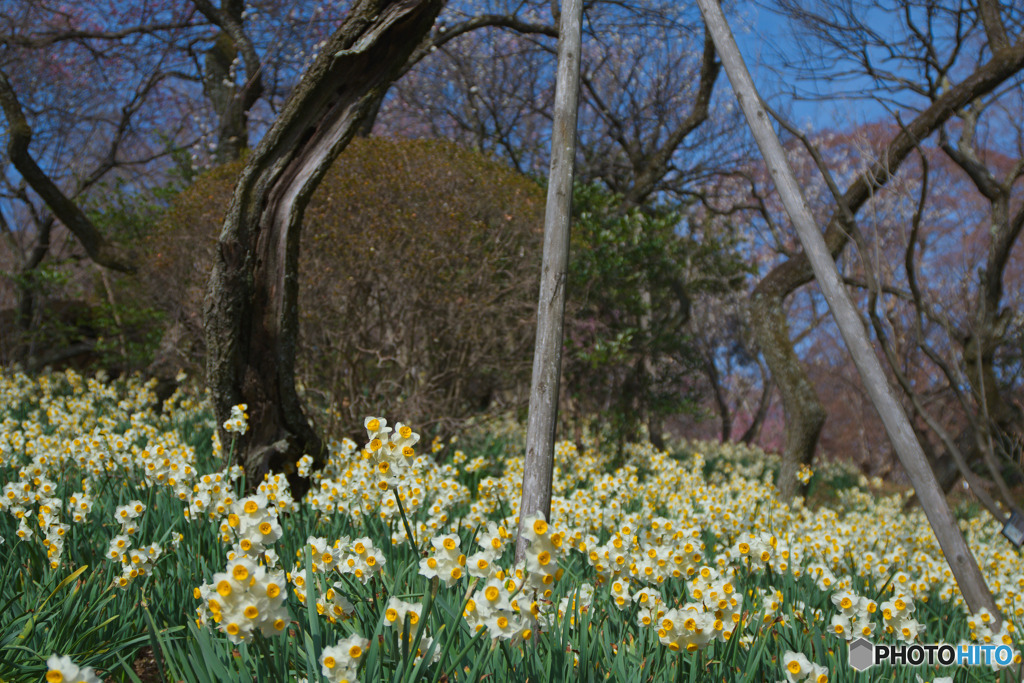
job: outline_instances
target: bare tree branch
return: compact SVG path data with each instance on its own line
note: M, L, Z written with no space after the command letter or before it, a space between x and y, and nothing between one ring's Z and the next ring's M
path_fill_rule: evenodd
M45 202L66 227L74 234L93 261L102 266L122 272L134 272L134 267L114 245L108 241L86 216L76 203L67 197L40 167L29 151L32 131L6 73L0 70L0 102L8 122L8 153L14 166L32 188Z
M151 35L163 32L194 28L201 25L188 20L174 22L158 22L130 27L118 30L98 31L71 29L32 34L28 36L10 35L0 35L0 45L35 49L48 47L64 42L78 42L90 40L111 41L116 41L136 35Z

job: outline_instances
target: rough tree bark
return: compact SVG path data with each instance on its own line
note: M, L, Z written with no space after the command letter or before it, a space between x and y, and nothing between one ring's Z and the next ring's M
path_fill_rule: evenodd
M231 407L244 402L248 407L250 431L236 441L236 459L245 469L250 487L258 483L269 470L284 471L300 494L304 480L293 477L296 461L306 452L322 463L323 444L305 415L295 386L294 371L298 326L297 302L299 235L305 206L332 162L354 136L360 124L431 27L444 0L357 0L341 26L329 39L284 106L283 110L247 161L239 180L222 230L204 306L208 380L219 425L229 418ZM228 444L228 435L221 430L221 439Z
M569 245L569 229L573 183L582 34L583 0L567 0L562 7L560 21L554 119L551 144L552 152L547 199L536 339L528 420L523 489L520 508L520 523L516 549L516 563L522 560L526 546L522 523L528 516L539 511L549 520L550 516L555 431L557 418Z
M898 402L869 341L861 318L849 298L829 250L809 209L744 63L717 0L697 0L712 35L737 98L767 165L786 210L796 230L808 262L819 284L870 397L883 422L887 433L918 495L938 542L969 608L976 613L983 608L988 609L1001 622L1000 613L940 488L902 408Z

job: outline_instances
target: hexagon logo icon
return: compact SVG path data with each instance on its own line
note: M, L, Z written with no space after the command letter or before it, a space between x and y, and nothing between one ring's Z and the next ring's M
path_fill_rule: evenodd
M848 660L851 667L859 671L863 671L874 665L874 644L863 638L857 638L849 643L849 647Z

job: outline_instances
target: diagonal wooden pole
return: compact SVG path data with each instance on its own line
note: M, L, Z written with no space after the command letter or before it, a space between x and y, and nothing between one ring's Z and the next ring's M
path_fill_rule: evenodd
M558 406L569 244L569 229L574 171L582 33L583 0L566 0L562 3L559 34L554 118L551 145L552 153L547 198L536 338L529 409L519 532L516 547L516 563L522 559L526 547L522 521L535 512L541 512L549 520L552 488L554 442Z
M897 400L870 343L861 318L848 296L835 265L803 196L717 0L697 0L699 6L738 101L823 293L870 398L881 418L888 436L910 479L960 590L972 613L987 608L996 618L996 630L1001 622L1000 613L931 469L901 405Z

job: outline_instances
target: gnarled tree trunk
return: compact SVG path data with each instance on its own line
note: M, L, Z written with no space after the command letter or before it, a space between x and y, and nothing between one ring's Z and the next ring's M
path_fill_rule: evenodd
M248 407L250 430L236 442L236 461L243 465L251 488L271 469L293 475L296 461L306 452L322 463L323 444L305 415L293 380L298 328L297 304L299 237L304 208L330 165L350 140L430 28L442 6L443 0L357 0L341 27L329 39L242 170L221 234L204 307L208 359L206 369L219 425L229 418L231 407L244 402ZM291 477L293 486L301 493L302 480Z

